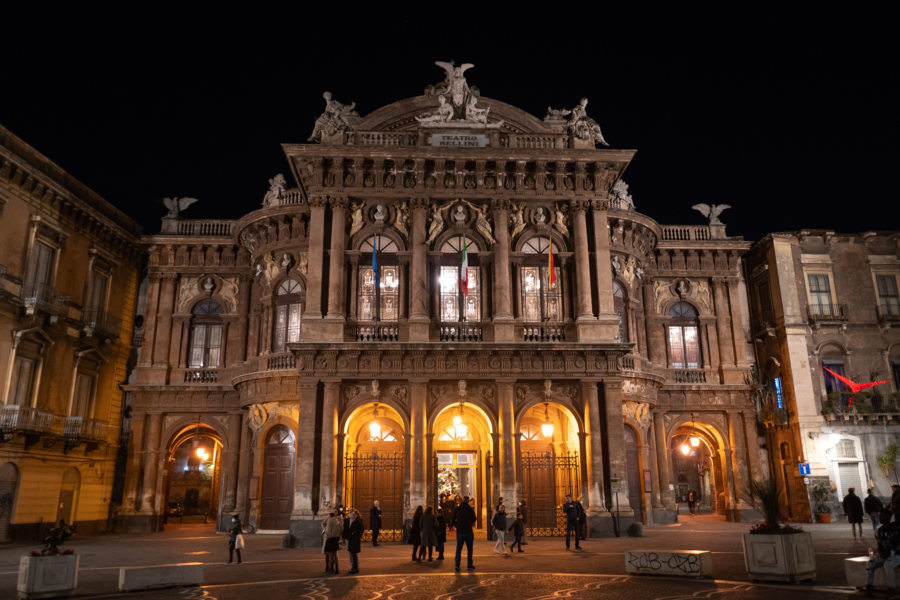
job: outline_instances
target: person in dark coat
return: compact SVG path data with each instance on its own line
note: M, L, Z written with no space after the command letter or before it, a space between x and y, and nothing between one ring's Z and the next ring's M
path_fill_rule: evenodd
M347 574L357 574L359 571L358 554L361 548L361 542L364 528L358 510L351 510L342 535L347 544L347 549L350 555L350 561L351 567Z
M579 537L579 517L580 519L579 504L573 501L571 495L567 494L565 498L566 500L562 508L566 518L566 549L570 550L570 534L574 532L575 540L575 548L580 550Z
M855 488L848 488L848 493L843 500L843 509L851 525L854 540L857 539L857 525L859 530L859 537L862 538L863 504L859 497L855 495Z
M523 527L523 534L522 545L528 545L528 540L525 534L524 528L527 527L527 513L526 504L525 500L520 500L517 509L517 513L521 513L521 520Z
M435 519L436 528L435 532L437 541L436 548L438 552L438 556L436 560L444 560L444 547L446 542L447 532L447 527L443 512L440 510L436 512Z
M889 509L891 511L895 523L900 523L900 485L896 484L892 484L892 494Z
M875 574L878 568L884 567L885 582L891 597L896 597L896 567L900 565L900 523L887 523L880 527L876 534L877 548L876 553L871 553L867 566L867 579L865 590L870 596L874 591L874 584ZM886 513L884 517L890 517Z
M492 519L492 524L496 538L495 546L493 551L496 553L502 552L504 555L509 556L505 546L505 535L507 528L507 522L505 508L504 504L499 504L497 510Z
M873 488L869 488L867 491L867 495L864 501L864 512L869 515L872 521L873 526L873 530L876 534L880 525L880 515L884 508L883 504L879 498L873 494Z
M518 552L523 552L522 547L522 539L524 535L524 526L522 513L517 511L516 517L509 526L507 531L512 533L514 536L514 540L510 546L510 553L518 545Z
M690 514L693 515L695 514L695 495L692 490L687 493L687 500Z
M455 558L455 570L460 571L462 548L465 543L467 550L467 568L471 570L476 569L473 560L473 552L474 536L473 527L477 518L474 511L469 503L469 497L465 496L460 504L456 509L452 521L453 525L456 530L457 540L457 544Z
M420 525L421 535L421 545L419 551L419 560L424 559L427 546L428 561L433 561L433 549L437 544L437 536L436 532L437 526L433 507L429 505L422 516Z
M241 564L242 560L241 553L241 548L236 546L238 536L242 534L242 525L238 514L232 515L232 527L228 530L229 540L229 558L227 564L231 564L233 560L233 555L236 551L237 557L237 564Z
M421 543L421 523L423 512L423 508L421 505L416 508L413 518L409 535L408 544L413 545L412 556L412 560L416 562L419 560L418 553L419 547Z
M372 533L372 546L379 546L378 541L377 542L382 523L382 512L379 501L375 500L370 510L370 518L369 523Z

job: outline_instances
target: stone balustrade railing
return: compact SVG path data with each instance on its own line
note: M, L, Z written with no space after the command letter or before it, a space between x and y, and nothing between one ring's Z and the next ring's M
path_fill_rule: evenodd
M460 322L441 322L439 329L440 341L445 342L479 342L483 341L483 329L481 322L462 321Z
M391 146L395 147L416 146L418 141L418 136L417 132L393 132L371 131L358 131L350 134L351 139L350 143L354 145L367 146Z
M681 225L669 225L667 226L662 226L662 240L667 241L703 241L712 239L709 226Z
M214 384L218 382L218 369L186 369L184 373L184 383L189 384Z
M701 369L675 369L670 370L668 380L678 384L703 384L707 383L707 376L705 370Z
M395 342L399 340L399 328L397 324L368 324L366 325L357 325L355 329L355 339L359 342Z
M181 235L200 236L231 236L235 221L229 220L196 220L177 220L177 234Z
M566 341L565 326L562 324L536 323L525 323L522 330L523 341L528 342L562 342Z
M267 357L266 368L267 371L278 370L288 370L296 368L296 357L291 353L283 353L275 355Z
M511 148L534 149L564 149L568 147L569 137L566 135L556 135L552 134L538 135L531 135L510 134L505 138L507 141L506 145Z

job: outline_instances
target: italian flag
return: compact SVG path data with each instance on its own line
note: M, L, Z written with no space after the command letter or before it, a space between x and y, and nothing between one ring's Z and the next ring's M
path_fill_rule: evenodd
M461 267L460 286L463 295L467 297L468 289L468 269L467 246L467 241L465 237L463 237L463 247Z
M548 238L549 244L548 272L548 276L549 286L550 290L554 289L556 282L556 278L555 274L553 254L552 249L552 239Z

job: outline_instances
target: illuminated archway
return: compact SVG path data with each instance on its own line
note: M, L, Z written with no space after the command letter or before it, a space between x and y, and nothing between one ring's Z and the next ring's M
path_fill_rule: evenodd
M688 418L679 424L670 435L668 447L672 462L673 484L675 488L675 499L680 505L688 506L688 492L694 491L696 508L700 511L712 511L725 515L731 501L728 497L729 481L723 458L724 440L717 428L712 424Z
M219 498L221 486L221 456L223 447L222 438L212 427L204 423L198 421L184 427L174 435L167 451L165 494L165 503L162 508L168 522L175 518L181 523L185 517L193 517L192 521L200 520L205 523L208 519L216 520L219 508Z

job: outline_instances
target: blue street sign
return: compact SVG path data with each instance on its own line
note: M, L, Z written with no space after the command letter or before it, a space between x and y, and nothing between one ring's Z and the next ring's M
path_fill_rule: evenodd
M811 473L809 463L799 463L799 474L802 475L810 475Z

